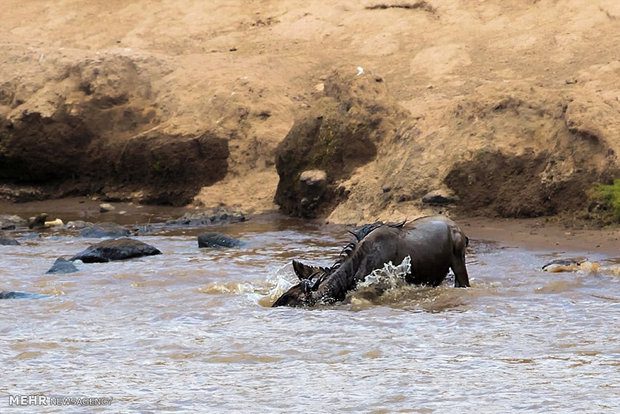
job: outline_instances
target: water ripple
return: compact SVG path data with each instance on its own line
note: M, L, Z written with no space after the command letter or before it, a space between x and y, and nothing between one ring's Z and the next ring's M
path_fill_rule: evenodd
M112 411L247 412L278 412L311 410L317 412L569 412L615 412L619 410L620 325L615 321L620 310L619 279L612 270L618 258L589 257L601 264L601 271L551 274L540 271L545 260L558 254L504 247L492 241L474 241L467 260L473 288L453 289L450 280L436 289L399 284L380 291L356 291L344 303L313 309L268 308L275 298L296 280L289 261L294 258L323 265L331 265L347 238L340 229L254 226L239 224L224 229L248 242L243 248L224 250L198 249L194 233L141 237L162 250L164 255L123 262L79 265L79 272L66 275L44 275L57 256L73 254L91 242L67 236L31 239L21 246L3 246L0 270L1 289L50 294L38 300L0 300L0 360L4 365L0 391L4 405L8 395L39 393L57 395L113 397Z

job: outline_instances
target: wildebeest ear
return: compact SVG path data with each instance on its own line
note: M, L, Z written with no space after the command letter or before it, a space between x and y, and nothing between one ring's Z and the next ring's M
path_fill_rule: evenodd
M301 281L311 278L316 272L321 270L320 268L313 266L306 265L298 261L294 260L292 262L295 273Z

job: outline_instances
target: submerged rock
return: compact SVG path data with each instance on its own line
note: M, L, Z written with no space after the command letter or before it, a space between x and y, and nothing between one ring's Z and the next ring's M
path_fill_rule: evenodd
M0 230L13 230L19 227L27 227L27 221L16 215L0 215Z
M91 246L72 257L70 261L79 260L85 263L107 262L161 254L161 251L150 245L134 239L126 238L120 238L122 239L107 240Z
M225 235L221 233L215 232L210 232L198 235L198 244L199 248L223 248L238 247L243 245L244 243L239 240Z
M130 235L130 231L122 226L114 223L105 222L94 225L89 225L83 228L80 232L80 237L91 238L110 238L125 237Z
M20 245L20 243L15 239L7 237L1 234L0 235L0 245Z
M50 274L64 274L73 273L79 271L77 267L70 261L64 258L60 257L56 259L56 260L50 269L45 273Z
M0 299L36 299L48 296L49 295L47 295L32 293L13 291L0 291Z
M221 207L210 210L204 211L188 212L178 219L166 221L166 225L179 226L179 225L186 226L198 226L235 223L247 221L244 214L236 210Z

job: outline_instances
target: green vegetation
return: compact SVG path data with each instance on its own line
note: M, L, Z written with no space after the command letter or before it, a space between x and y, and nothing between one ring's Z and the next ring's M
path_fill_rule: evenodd
M602 207L613 215L613 217L616 222L620 222L620 179L616 178L612 185L607 185L599 184L595 189L592 194L595 199L601 203Z
M163 169L161 162L159 160L155 160L152 165L152 169L153 173L158 174L162 173Z

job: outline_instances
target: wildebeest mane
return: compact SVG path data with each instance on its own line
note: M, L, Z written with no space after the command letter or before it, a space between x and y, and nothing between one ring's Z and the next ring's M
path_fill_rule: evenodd
M406 224L406 220L398 223L387 223L379 222L363 225L349 232L355 239L344 246L335 263L330 267L322 267L305 265L293 260L293 266L297 275L299 276L303 283L308 283L314 291L325 279L339 269L344 262L351 257L359 243L369 234L376 229L385 226L395 228L401 228Z
M406 224L406 220L396 223L391 222L389 223L377 222L370 224L365 224L349 232L349 233L353 235L355 239L344 246L338 258L329 270L332 272L342 265L351 255L357 246L366 236L379 227L386 226L394 228L402 228Z

